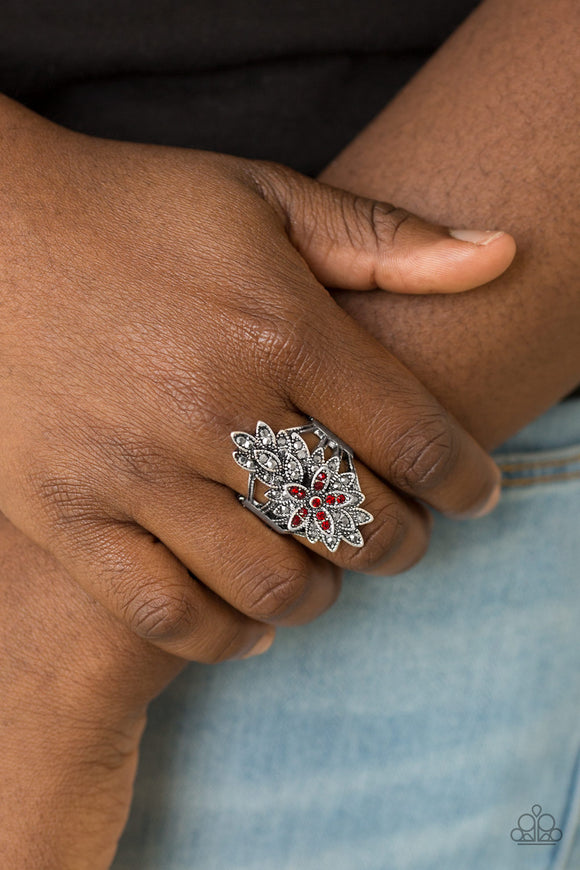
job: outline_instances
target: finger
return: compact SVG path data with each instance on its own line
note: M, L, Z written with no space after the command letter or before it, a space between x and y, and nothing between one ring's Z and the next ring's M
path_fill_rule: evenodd
M115 523L108 520L101 523L85 522L74 529L76 547L74 553L64 550L59 553L60 561L73 577L96 599L140 637L177 656L203 663L212 663L266 652L274 638L274 629L254 620L235 609L189 574L168 549L146 531L131 522Z
M409 535L403 542L401 546L391 557L381 560L367 569L366 573L383 576L393 576L407 571L414 567L426 554L433 526L433 515L427 508L414 500L410 500L409 504L412 511L417 513L419 522L415 525L417 529L421 529L422 538L418 541L416 535Z
M276 507L278 495L281 508L291 504L307 513L301 524L305 529L321 510L327 511L338 529L345 521L364 522L369 511L373 518L360 529L363 539L362 546L350 544L343 535L336 550L327 548L325 544L301 535L293 539L341 568L365 572L379 565L387 573L395 573L395 565L402 571L418 561L426 553L429 537L428 515L408 498L394 491L361 463L357 462L359 481L365 501L348 507L350 496L339 492L338 498L326 493L323 501L315 491L307 493L310 481L303 479L304 488L295 499L277 485L255 484L254 495L260 503ZM226 535L234 535L243 524L245 538L251 538L239 552L244 559L245 547L251 547L257 565L263 553L271 552L268 545L278 547L268 567L268 575L279 573L275 566L284 564L281 555L285 554L286 567L290 567L289 557L295 549L276 546L277 533L259 529L250 513L250 520L241 517L239 503L231 511L231 493L222 487L210 489L205 496L207 481L198 481L188 489L179 485L170 487L170 498L164 508L149 492L137 492L135 505L125 507L137 521L163 540L172 551L199 577L217 590L215 581L207 580L204 565L199 563L198 529L206 526L206 513L218 518L213 524L212 541L219 533L218 524ZM255 443L254 454L235 449L238 460L234 461L222 437L207 439L203 459L206 476L245 496L248 490L249 472L244 464L260 461L260 446L264 448L264 461L274 461L276 455L275 432L307 424L307 419L280 400L259 402L261 414L264 408L273 427L262 427L264 442L263 446L252 411L241 411L236 423ZM228 537L219 549L219 560L231 549L237 561L236 547ZM312 450L320 443L317 437L304 433L305 444ZM253 616L239 601L232 599L225 593L226 600ZM182 480L188 480L187 457L183 457ZM248 570L236 564L235 571L240 574L240 583ZM155 508L154 512L143 513L151 503ZM175 521L176 512L180 518L179 525ZM235 448L228 433L229 444ZM161 514L166 518L161 526ZM294 567L293 574L301 573Z
M467 290L489 282L505 271L512 261L516 250L514 238L502 231L454 230L427 221L391 204L363 197L313 180L278 165L256 163L253 170L260 178L262 192L281 208L288 235L320 282L329 287L363 290L378 288L400 293L452 293Z
M286 626L304 624L317 618L335 602L340 592L340 571L324 559L300 546L297 538L278 534L252 513L242 507L234 492L226 486L209 481L196 481L195 486L172 492L170 499L137 498L134 507L139 523L151 530L201 581L234 608L256 620ZM181 522L175 522L176 512Z
M358 460L357 471L361 491L365 497L356 510L362 510L372 516L372 520L361 525L359 529L362 539L361 546L354 546L344 538L340 540L336 550L330 550L321 539L313 544L305 537L296 538L306 547L319 554L341 568L359 572L392 575L406 571L422 559L428 549L431 527L430 517L425 508L384 484ZM315 507L310 507L308 497L304 500L310 515L305 518L304 527L318 515L331 520L335 528L340 525L344 512L336 502L337 490L316 495L312 503L316 503ZM296 501L295 507L302 506L302 501ZM340 493L340 498L345 494L348 500L348 493Z
M420 499L449 516L458 517L480 516L492 508L499 497L501 475L495 463L476 442L403 365L327 297L327 308L312 322L311 335L303 340L303 351L298 346L292 349L293 360L286 373L289 398L307 414L311 415L327 426L351 446L363 462L381 478L409 495Z
M330 552L321 541L312 545L305 539L300 538L304 543L342 568L353 571L391 576L406 571L421 560L427 552L432 525L428 511L420 505L389 487L367 468L357 459L356 466L361 490L365 497L360 507L372 514L373 520L360 526L363 542L361 547L353 546L343 539L335 552ZM341 515L330 505L329 509L336 519ZM332 501L336 496L330 495Z
M236 449L229 432L238 428L254 433L257 413L265 415L277 431L303 425L308 421L282 398L263 393L256 387L251 397L260 410L255 413L232 402L232 423L209 435L196 450L196 461L204 477L191 472L191 448L184 450L169 463L151 462L158 452L142 445L119 456L109 448L102 455L116 470L118 484L117 497L128 516L158 537L195 575L234 605L253 616L252 603L228 596L227 588L242 584L256 598L264 587L282 586L287 589L285 608L292 608L297 592L309 576L312 588L312 564L304 566L304 554L288 545L288 538L281 537L239 505L231 491L247 495L250 472L242 462L247 456ZM364 547L352 546L345 541L335 552L300 535L292 539L342 567L365 572L380 563L384 573L406 570L426 552L429 534L425 513L417 510L410 500L394 492L358 461L360 482L367 499L361 512L357 507L352 518L359 523L358 514L371 510L373 521L362 528ZM299 611L291 615L292 624L309 621L329 606L336 597L332 588L323 593L321 575L316 572L316 594L310 589ZM328 509L339 525L351 515L337 503ZM224 591L219 574L229 574L222 561L227 558L234 559ZM257 483L258 502L266 503L268 485ZM201 558L205 541L209 549L209 564ZM312 449L318 444L318 438L304 434ZM138 455L145 456L146 462L133 461ZM238 465L231 453L237 453L242 466ZM263 563L267 556L267 569L265 578ZM227 486L214 486L211 479Z

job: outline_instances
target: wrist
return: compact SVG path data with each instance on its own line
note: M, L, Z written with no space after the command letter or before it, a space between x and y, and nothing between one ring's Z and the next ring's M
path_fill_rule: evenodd
M35 867L44 870L100 870L109 867L129 812L140 738L145 719L125 724L124 728L93 729L83 721L63 727L60 720L38 719L35 723L30 717L18 727L2 729L2 790L0 794L0 852L5 870Z
M0 514L0 569L3 581L0 591L0 651L4 664L0 677L0 687L17 706L28 705L32 715L42 712L75 719L80 708L93 720L106 727L143 713L147 705L184 666L184 661L162 651L137 637L88 595L58 564L51 556L28 539Z
M87 596L46 553L39 549L0 516L0 653L3 664L0 674L0 689L5 714L0 721L0 853L5 870L37 867L46 870L98 870L109 866L128 814L147 704L180 669L183 662L139 640Z

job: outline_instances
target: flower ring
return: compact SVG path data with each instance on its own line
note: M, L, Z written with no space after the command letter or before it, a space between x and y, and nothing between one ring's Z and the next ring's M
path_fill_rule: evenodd
M258 421L255 435L239 431L232 432L231 436L236 446L233 457L237 464L249 473L248 492L247 497L239 496L241 503L257 515L279 533L306 537L311 544L321 540L331 553L337 549L341 540L355 547L362 547L364 542L359 526L371 522L374 516L360 507L364 499L354 464L352 449L318 421L310 417L306 425L280 430L277 434L264 422ZM270 487L264 494L265 502L260 502L255 495L256 480ZM302 435L311 433L319 440L312 453ZM325 451L331 451L327 459Z

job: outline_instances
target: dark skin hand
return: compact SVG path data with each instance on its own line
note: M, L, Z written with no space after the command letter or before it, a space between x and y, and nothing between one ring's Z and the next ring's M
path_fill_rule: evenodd
M208 663L258 652L256 639L271 641L276 623L290 625L310 620L333 603L340 589L340 564L363 568L387 555L382 571L404 569L425 551L429 528L427 511L410 497L415 494L456 516L489 510L497 492L497 469L473 439L459 427L404 368L343 313L316 278L365 288L380 284L402 292L462 291L497 274L510 263L515 245L508 235L475 246L389 207L342 194L283 169L210 155L89 140L60 130L14 104L0 99L4 122L0 135L5 230L1 243L0 415L2 504L44 550L0 514L1 735L0 858L6 870L98 870L108 867L127 817L147 704L191 657ZM230 431L262 416L279 426L302 422L297 406L339 429L350 418L351 434L341 431L370 461L358 471L379 531L356 556L337 552L333 567L315 549L275 535L237 503L233 489L243 489L245 477L231 460ZM391 399L386 431L358 446L361 409L379 425L387 384ZM336 390L337 358L323 342L339 342L345 394L339 407ZM333 363L332 377L325 376L328 415L313 407L325 366ZM206 516L195 518L194 487L208 494ZM398 493L370 470L397 470ZM277 391L291 374L297 405ZM145 531L155 513L155 531L172 549ZM204 469L227 475L220 482L206 479ZM357 392L345 391L358 367ZM174 556L194 570L197 561L203 585ZM364 383L372 400L365 410ZM261 355L256 373L256 335ZM47 549L64 557L59 564Z
M143 638L187 659L213 663L271 643L276 625L300 624L315 618L335 601L340 587L340 568L394 572L407 568L424 554L429 536L428 513L418 499L454 517L476 516L491 508L499 495L499 472L492 460L405 368L337 305L323 285L408 292L461 291L485 282L509 266L515 247L510 235L490 234L472 244L387 204L356 197L309 179L281 166L192 150L107 141L66 131L5 98L0 100L0 211L6 216L0 242L0 510L19 528L54 555L85 589ZM238 503L235 494L245 491L248 473L233 461L231 431L254 432L259 419L278 429L304 424L306 415L317 417L354 448L365 505L375 519L365 527L364 547L344 543L331 553L316 536L318 519L311 515L307 538L277 535Z
M342 291L336 295L342 305L415 372L486 448L493 448L580 384L580 153L578 132L580 113L578 44L580 37L580 7L575 0L489 0L483 3L381 115L322 173L323 180L367 196L389 197L438 221L507 228L517 240L518 252L510 272L494 281L491 294L483 287L461 297L404 298L374 293L359 297Z
M512 228L521 248L513 271L493 285L493 297L477 290L452 299L340 294L341 302L402 358L488 447L496 444L579 382L579 326L577 276L577 178L570 63L561 64L561 57L574 58L576 5L563 2L546 4L486 2L370 130L328 170L327 179L363 193L396 199L437 219L470 225L478 215L484 226ZM0 793L0 813L11 822L0 825L0 854L8 870L31 866L49 870L100 870L107 867L128 810L137 749L146 703L180 669L180 661L135 638L80 590L51 559L6 523L0 534L0 562L6 594L3 599L5 660L11 662L0 676L6 710L22 708L22 716L3 717L2 776L14 785ZM81 804L83 822L62 797L62 783L69 783L87 800ZM55 688L64 709L87 710L84 724L72 715L62 717L56 729L52 698ZM117 742L110 734L126 735L124 762L111 764L111 755L120 758ZM32 753L35 775L24 778L22 760ZM74 627L81 621L84 654L80 655ZM55 615L47 599L49 586L60 603ZM23 583L28 591L25 606L15 608ZM68 642L76 654L68 657L57 653ZM94 819L94 835L87 839L86 818ZM13 813L14 793L20 797L18 817ZM50 805L50 819L36 814ZM91 704L94 689L100 702Z

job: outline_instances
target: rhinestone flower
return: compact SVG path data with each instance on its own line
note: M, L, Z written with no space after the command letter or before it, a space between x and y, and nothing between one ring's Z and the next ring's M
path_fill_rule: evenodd
M329 550L335 552L341 540L360 548L364 542L358 527L372 521L372 515L359 506L364 500L351 456L346 454L348 471L340 471L343 459L340 448L333 442L323 439L312 453L297 429L282 430L276 434L266 423L259 421L254 435L242 432L231 433L237 448L233 455L238 465L250 473L249 498L279 531L292 533L307 538L311 544L321 540ZM265 494L266 503L258 506L253 499L253 477L271 487ZM326 460L324 445L334 447L334 454Z

